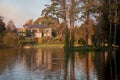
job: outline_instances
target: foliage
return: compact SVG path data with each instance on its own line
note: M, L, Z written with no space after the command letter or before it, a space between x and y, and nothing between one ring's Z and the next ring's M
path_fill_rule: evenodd
M54 37L59 36L58 38L60 38L57 40L63 40L62 37L64 36L65 30L65 23L59 23L59 20L57 18L50 16L46 16L39 18L33 23L36 24L46 24L48 28L49 27L54 31L52 33Z
M57 18L50 16L43 16L45 17L41 17L36 20L35 20L34 24L44 24L48 26L46 27L49 27L55 30L57 30L57 29L59 26L59 20Z
M70 37L70 33L68 29L66 29L65 38L64 48L67 49L65 48L69 48L70 44L68 43L70 43L69 39Z
M4 46L5 45L7 47L17 47L17 45L19 41L18 35L17 37L16 34L11 32L6 32L2 40Z
M71 37L70 41L69 45L70 43L70 46L71 50L74 46L74 31L73 29L70 33Z
M38 43L42 44L40 43L42 43L42 38L38 38Z
M5 29L5 23L4 23L2 18L0 18L0 32L4 31Z
M16 30L16 26L14 24L13 20L9 20L7 24L7 28L6 26L7 31L15 32Z
M64 15L64 7L66 4L65 5L66 1L67 0L51 0L52 4L51 2L51 5L46 5L46 8L42 11L42 15L46 16L50 15L48 16L53 16L57 18L65 19L66 15Z
M81 37L78 41L78 44L83 45L85 45L86 44L85 39L84 41Z
M44 42L42 43L50 44L54 44L55 42L53 37L44 37L42 41Z
M82 53L88 51L105 51L109 49L105 46L98 47L94 46L77 46L79 47L75 47L74 50L82 52Z
M69 24L70 26L73 25L72 28L74 25L75 21L81 19L79 18L79 14L81 11L81 5L80 7L81 3L80 0L73 0L69 1L65 0L51 0L51 5L47 5L45 9L42 11L42 15L45 16L52 16L58 18L59 20L64 22L66 24L64 25Z
M27 37L31 37L32 36L34 32L32 34L31 30L27 30L26 29L25 34Z
M52 31L52 36L54 37L58 36L57 35L55 30Z
M112 44L113 42L112 37L113 39L116 35L115 34L115 24L117 24L119 19L118 14L117 16L118 12L117 14L118 6L119 4L115 2L117 1L114 0L104 0L104 1L99 3L101 3L101 6L99 6L99 17L98 15L97 20L98 24L97 22L96 27L95 31L96 31L93 37L94 43L98 44L105 43L103 42L107 41L107 43ZM100 36L97 38L95 37ZM97 42L99 43L96 43Z
M30 25L33 24L33 20L31 19L29 19L23 26L25 27Z
M5 29L5 23L3 21L2 17L0 15L0 42L1 42L5 32L6 27Z

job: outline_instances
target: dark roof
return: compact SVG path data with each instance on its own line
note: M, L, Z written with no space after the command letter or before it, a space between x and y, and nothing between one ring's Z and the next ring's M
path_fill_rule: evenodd
M43 24L31 24L33 25L29 25L28 28L46 28L47 26Z

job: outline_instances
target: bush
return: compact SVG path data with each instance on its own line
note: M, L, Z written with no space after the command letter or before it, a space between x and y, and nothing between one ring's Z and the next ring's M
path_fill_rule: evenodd
M4 36L2 40L2 44L6 46L7 47L17 47L18 41L19 43L19 38L17 37L15 33L7 32Z
M87 44L86 43L85 40L81 39L79 39L78 42L78 44L83 45Z
M42 44L40 43L42 43L42 38L38 38L38 43Z

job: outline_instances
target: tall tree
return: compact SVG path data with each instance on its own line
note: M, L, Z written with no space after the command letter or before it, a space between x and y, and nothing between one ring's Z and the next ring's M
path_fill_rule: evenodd
M116 40L117 28L118 16L118 2L119 1L115 0L114 5L115 3L114 7L115 11L114 20L114 28L115 26L114 31L114 45L116 45ZM116 5L117 5L117 6L116 7Z
M14 32L16 28L15 24L14 24L13 20L9 20L7 24L7 27L6 27L8 31L13 31Z
M51 5L46 5L46 7L42 12L43 17L44 16L49 16L47 15L54 17L59 18L57 19L61 19L65 21L66 21L66 7L67 9L66 4L66 0L51 0L52 4L51 2Z
M47 7L42 11L42 15L45 16L50 15L57 18L61 21L62 21L71 27L71 26L74 27L74 23L79 20L80 20L80 15L83 10L82 8L83 6L82 7L83 3L82 5L82 0L51 0L52 4L51 5L47 5Z
M97 13L96 10L98 2L97 4L96 0L83 0L81 1L83 4L82 8L83 10L82 15L83 15L85 22L84 20L84 24L86 35L85 34L86 39L85 37L86 45L87 47L88 45L89 35L90 33L89 32L90 26L94 26L89 24L91 24L91 21L90 16L95 17L91 15L95 14L93 13Z
M26 27L33 24L33 19L29 19L23 26Z
M111 48L112 44L111 38L112 32L112 17L111 19L112 15L111 17L111 11L109 7L109 15L110 16L109 21L110 28L109 29L109 45ZM109 0L109 6L111 5L111 0Z
M5 23L3 21L3 17L0 16L0 32L4 31L5 29Z
M107 14L106 18L107 16L109 23L108 21L109 25L109 29L105 31L107 31L109 32L109 39L108 37L109 43L109 47L110 45L111 47L113 42L116 46L116 41L117 37L116 39L117 31L117 27L119 19L118 10L119 3L118 2L120 1L116 0L108 0L108 3L104 1L104 5L108 5L104 7L107 7L105 9L107 10L105 10ZM103 15L104 15L104 14L103 13ZM109 30L110 31L108 31L108 30Z
M71 2L70 13L69 12L70 20L70 28L73 29L74 27L75 19L74 15L75 17L74 13L75 15L75 0L72 0Z
M5 27L5 23L3 21L3 17L0 16L0 42L1 42L4 35L4 32L6 28Z
M48 26L46 27L49 27L56 31L57 35L60 31L63 31L63 27L65 25L62 25L62 27L61 27L58 19L54 17L50 16L44 16L39 18L33 23L36 24L44 24Z

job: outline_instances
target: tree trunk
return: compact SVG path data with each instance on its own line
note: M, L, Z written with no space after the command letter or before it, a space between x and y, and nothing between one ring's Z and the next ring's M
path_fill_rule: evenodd
M88 2L86 2L86 46L88 46L88 33L89 35L88 29L89 17L89 7L91 7L87 5L93 4L91 2L91 0L88 0Z
M114 31L114 45L116 45L116 40L117 28L117 16L118 18L117 12L117 8L115 12L114 25L115 25L114 28L115 26ZM116 5L117 4L117 0L115 0Z
M109 32L109 47L113 46L112 45L111 37L112 33L112 20L110 18L109 23L109 27L110 25ZM109 0L109 7L110 7L111 3L111 0ZM109 15L111 15L111 11L110 8L109 9Z
M72 30L74 28L75 16L74 18L75 10L75 0L72 0L71 4L71 8L70 17L70 26Z
M74 39L73 41L74 37L74 33L73 28L74 30L75 17L74 18L75 10L75 0L72 0L71 2L71 6L70 10L71 8L69 15L70 13L70 47L72 48L74 45Z
M67 23L66 14L66 0L63 0L63 9L64 19L65 27L67 27Z

